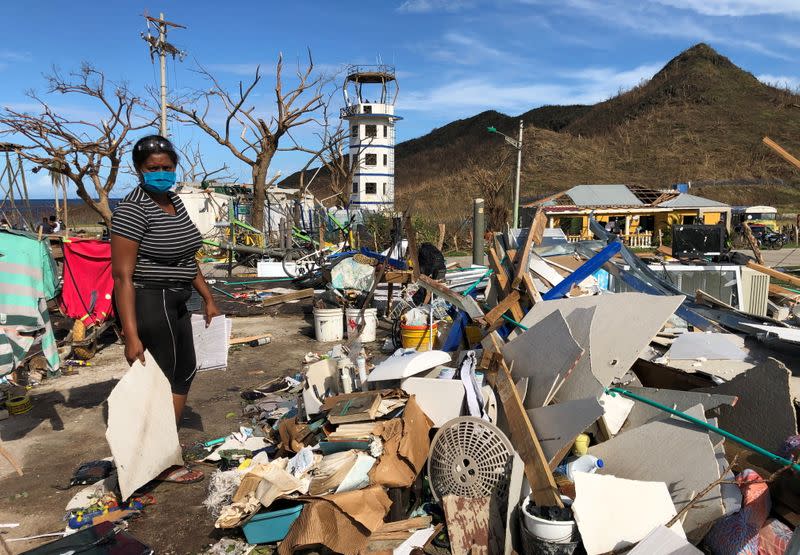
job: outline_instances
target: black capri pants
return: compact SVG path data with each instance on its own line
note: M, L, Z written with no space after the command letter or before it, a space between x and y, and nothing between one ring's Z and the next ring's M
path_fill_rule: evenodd
M191 288L154 288L137 286L135 290L136 294L136 318L139 337L145 349L151 353L170 383L173 394L184 395L188 393L196 372L196 360L191 323L191 316L185 304L191 296Z

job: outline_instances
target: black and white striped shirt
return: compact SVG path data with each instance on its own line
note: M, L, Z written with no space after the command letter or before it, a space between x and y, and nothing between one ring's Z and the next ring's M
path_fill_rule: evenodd
M133 277L133 281L138 284L163 284L181 286L187 286L196 276L198 268L195 256L202 243L202 237L196 226L191 220L179 196L171 191L167 192L177 212L174 216L165 212L141 187L137 187L119 203L113 214L111 233L139 243L138 255Z

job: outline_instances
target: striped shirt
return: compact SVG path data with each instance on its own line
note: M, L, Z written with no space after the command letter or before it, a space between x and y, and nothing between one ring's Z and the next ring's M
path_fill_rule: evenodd
M167 193L172 202L176 212L174 216L165 212L141 187L137 187L122 200L113 213L111 233L139 243L137 258L133 279L135 284L162 284L180 286L188 286L197 274L198 268L195 256L202 243L202 237L196 226L191 220L179 196L171 191Z

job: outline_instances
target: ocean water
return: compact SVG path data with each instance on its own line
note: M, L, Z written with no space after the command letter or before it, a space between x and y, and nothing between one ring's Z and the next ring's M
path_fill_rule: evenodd
M48 217L55 214L55 207L53 199L30 199L27 204L23 201L15 201L16 208L18 209L25 219L29 219L36 224L40 223L43 217ZM99 216L80 199L68 199L68 205L69 223L71 228L74 225L84 225L96 223L100 220ZM0 209L0 214L6 213L10 215L9 219L13 222L16 218L11 215L12 212L8 203ZM122 198L116 198L108 200L112 210L113 210Z

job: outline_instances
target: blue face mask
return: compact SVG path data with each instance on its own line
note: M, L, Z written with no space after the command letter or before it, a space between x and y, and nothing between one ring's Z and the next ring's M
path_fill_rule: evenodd
M143 180L142 187L147 191L155 193L164 193L171 189L176 184L176 172L160 171L143 173L142 176Z

